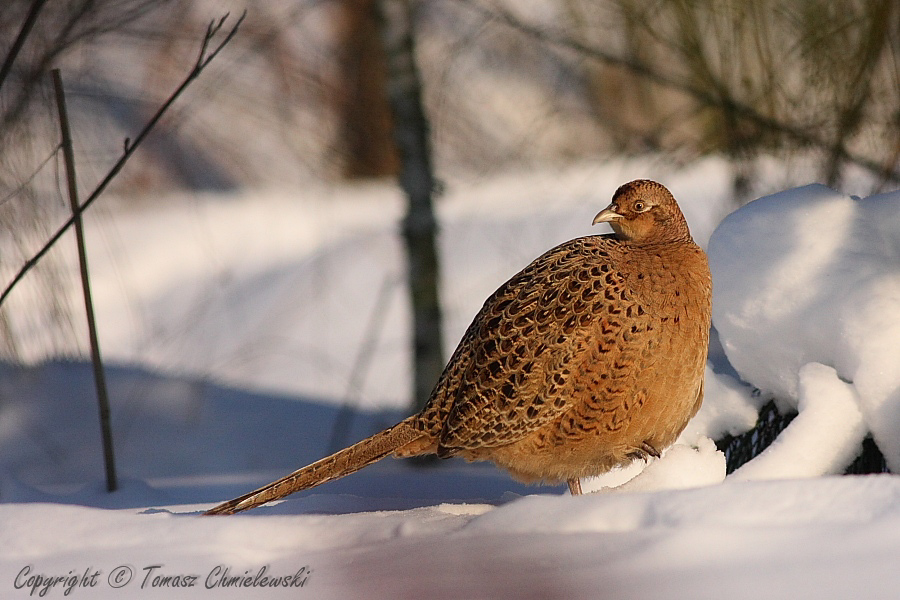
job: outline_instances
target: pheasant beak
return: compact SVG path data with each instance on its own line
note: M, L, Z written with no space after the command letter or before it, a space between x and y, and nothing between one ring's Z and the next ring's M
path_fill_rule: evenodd
M623 215L616 212L617 206L614 204L610 204L609 206L597 214L592 221L592 225L604 222L612 222L623 218Z

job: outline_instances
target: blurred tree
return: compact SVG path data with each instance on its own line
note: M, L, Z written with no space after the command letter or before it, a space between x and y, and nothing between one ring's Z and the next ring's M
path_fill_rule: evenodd
M424 406L444 367L441 309L439 295L439 262L436 243L437 223L433 208L433 195L436 185L433 173L428 123L422 103L421 85L416 60L414 37L414 11L410 0L379 0L382 17L382 36L388 67L388 89L394 124L393 135L401 159L400 184L407 196L408 206L403 225L403 232L407 253L408 277L412 313L413 349L413 405L416 409Z
M336 26L337 30L337 46L340 72L340 83L335 95L340 130L345 176L352 179L396 175L398 171L398 159L391 137L391 118L387 98L385 55L380 37L376 0L340 0Z
M611 150L624 153L656 151L675 161L687 161L709 155L726 156L733 166L735 196L747 200L758 156L788 159L801 155L817 158L821 180L838 187L849 165L870 171L882 184L900 181L900 110L900 4L892 0L853 1L836 5L826 0L763 0L759 2L704 0L611 0L604 2L565 0L558 17L538 19L524 18L507 3L464 0L463 4L491 23L505 26L559 52L582 74L586 99Z

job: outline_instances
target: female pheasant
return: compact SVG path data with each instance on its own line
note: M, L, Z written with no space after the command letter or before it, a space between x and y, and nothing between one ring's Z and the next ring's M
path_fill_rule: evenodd
M460 456L468 460L490 460L523 482L567 482L573 495L581 493L580 478L600 474L639 457L655 456L672 444L701 405L711 312L711 279L704 251L694 243L677 201L663 185L649 180L635 180L618 188L610 205L595 216L593 223L610 223L614 233L574 239L549 250L505 283L486 300L450 359L423 410L396 425L261 488L209 510L206 514L232 514L344 476L387 456L406 457L434 454L442 458Z

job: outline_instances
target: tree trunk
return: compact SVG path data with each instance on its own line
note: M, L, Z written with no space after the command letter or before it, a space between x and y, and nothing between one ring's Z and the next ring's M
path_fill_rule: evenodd
M399 168L397 154L391 140L391 125L390 110L385 98L387 70L379 32L377 0L342 0L339 4L338 27L340 73L341 81L335 99L340 117L342 151L344 159L343 174L350 179L389 176L396 175Z
M415 61L413 30L413 10L409 0L379 0L382 23L382 37L388 66L388 94L393 115L394 137L401 161L400 184L408 199L408 209L403 224L403 233L407 252L409 285L413 322L413 356L414 366L413 405L418 408L426 402L444 366L439 288L439 269L436 242L437 225L433 208L433 192L435 185L432 169L429 140L429 129L422 105L420 80Z

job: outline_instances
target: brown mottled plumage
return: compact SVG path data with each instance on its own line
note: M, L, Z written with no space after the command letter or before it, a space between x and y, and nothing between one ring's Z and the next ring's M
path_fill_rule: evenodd
M568 482L573 494L580 493L579 477L601 474L636 457L656 456L674 441L701 405L710 320L711 280L704 252L693 242L686 222L672 194L663 186L650 180L637 180L619 187L610 206L595 216L594 223L609 222L615 233L574 239L548 251L506 282L488 298L460 342L421 413L251 493L211 509L207 514L231 514L352 473L386 456L404 457L433 454L491 461L525 482Z

